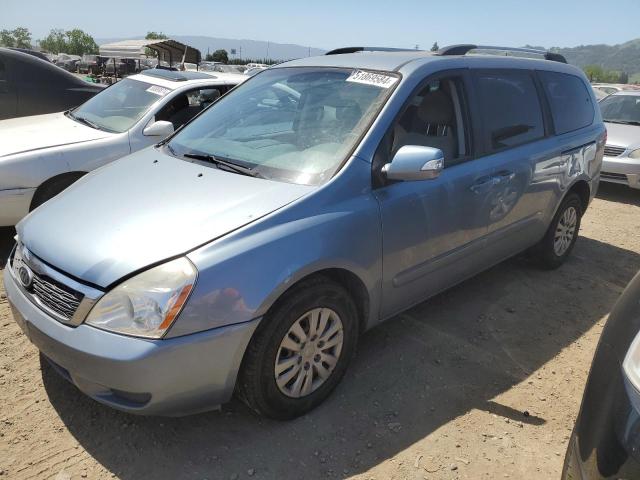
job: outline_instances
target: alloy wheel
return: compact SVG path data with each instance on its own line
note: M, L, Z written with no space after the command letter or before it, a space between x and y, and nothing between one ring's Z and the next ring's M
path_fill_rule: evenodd
M305 397L318 389L329 378L336 366L342 350L344 337L343 324L338 314L330 308L315 308L305 313L294 322L282 340L277 352L274 371L276 383L280 391L288 397L297 398Z
M554 237L554 253L559 257L563 255L569 248L574 238L577 223L578 215L574 206L569 206L563 213L558 222Z

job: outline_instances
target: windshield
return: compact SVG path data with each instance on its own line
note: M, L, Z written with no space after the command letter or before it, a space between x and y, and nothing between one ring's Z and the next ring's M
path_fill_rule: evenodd
M126 131L134 125L148 110L150 106L170 92L170 89L131 79L124 79L99 93L71 112L71 116L81 121L89 122L97 128L119 133Z
M325 182L337 171L388 97L399 77L390 73L376 73L347 69L325 68L280 68L265 71L235 89L207 110L175 136L169 143L170 149L178 155L191 155L212 156L250 169L257 176L295 183L313 185Z
M612 95L604 99L599 103L604 121L614 123L624 123L640 125L640 95Z

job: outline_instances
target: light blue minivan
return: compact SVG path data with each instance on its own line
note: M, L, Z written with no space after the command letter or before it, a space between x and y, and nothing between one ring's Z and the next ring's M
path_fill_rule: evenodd
M60 373L93 399L124 411L143 414L178 415L216 408L236 392L255 412L281 420L301 415L322 402L342 379L362 332L445 289L526 249L545 267L558 268L572 251L584 212L597 189L606 134L594 95L583 73L553 53L508 50L512 55L491 55L496 48L460 44L435 53L363 48L340 49L327 55L288 62L261 72L226 95L165 141L92 172L23 219L17 226L17 243L4 274L5 290L21 329Z

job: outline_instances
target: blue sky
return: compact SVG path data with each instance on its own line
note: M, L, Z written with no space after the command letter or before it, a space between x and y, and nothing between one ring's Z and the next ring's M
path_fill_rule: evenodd
M329 0L315 1L239 0L227 2L196 0L142 2L133 0L110 0L103 2L88 0L0 0L0 29L27 26L36 39L45 36L51 28L81 28L97 38L136 36L154 30L177 35L201 35L241 39L265 40L323 48L354 45L412 47L417 44L422 48L429 48L435 40L441 45L457 43L472 43L516 46L531 44L549 47L600 43L615 44L639 37L640 0L528 0L423 0L419 1L369 0L365 2L353 2Z

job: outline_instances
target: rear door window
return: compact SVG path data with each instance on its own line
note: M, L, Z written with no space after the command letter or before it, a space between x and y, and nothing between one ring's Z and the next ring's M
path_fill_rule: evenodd
M479 98L480 114L484 130L484 140L489 151L496 151L524 144L545 137L544 124L542 111L537 91L532 75L527 71L480 71L475 73L477 94Z
M545 71L539 71L539 76L550 104L556 134L561 134L577 130L592 124L594 117L594 108L591 97L583 81L574 75Z

